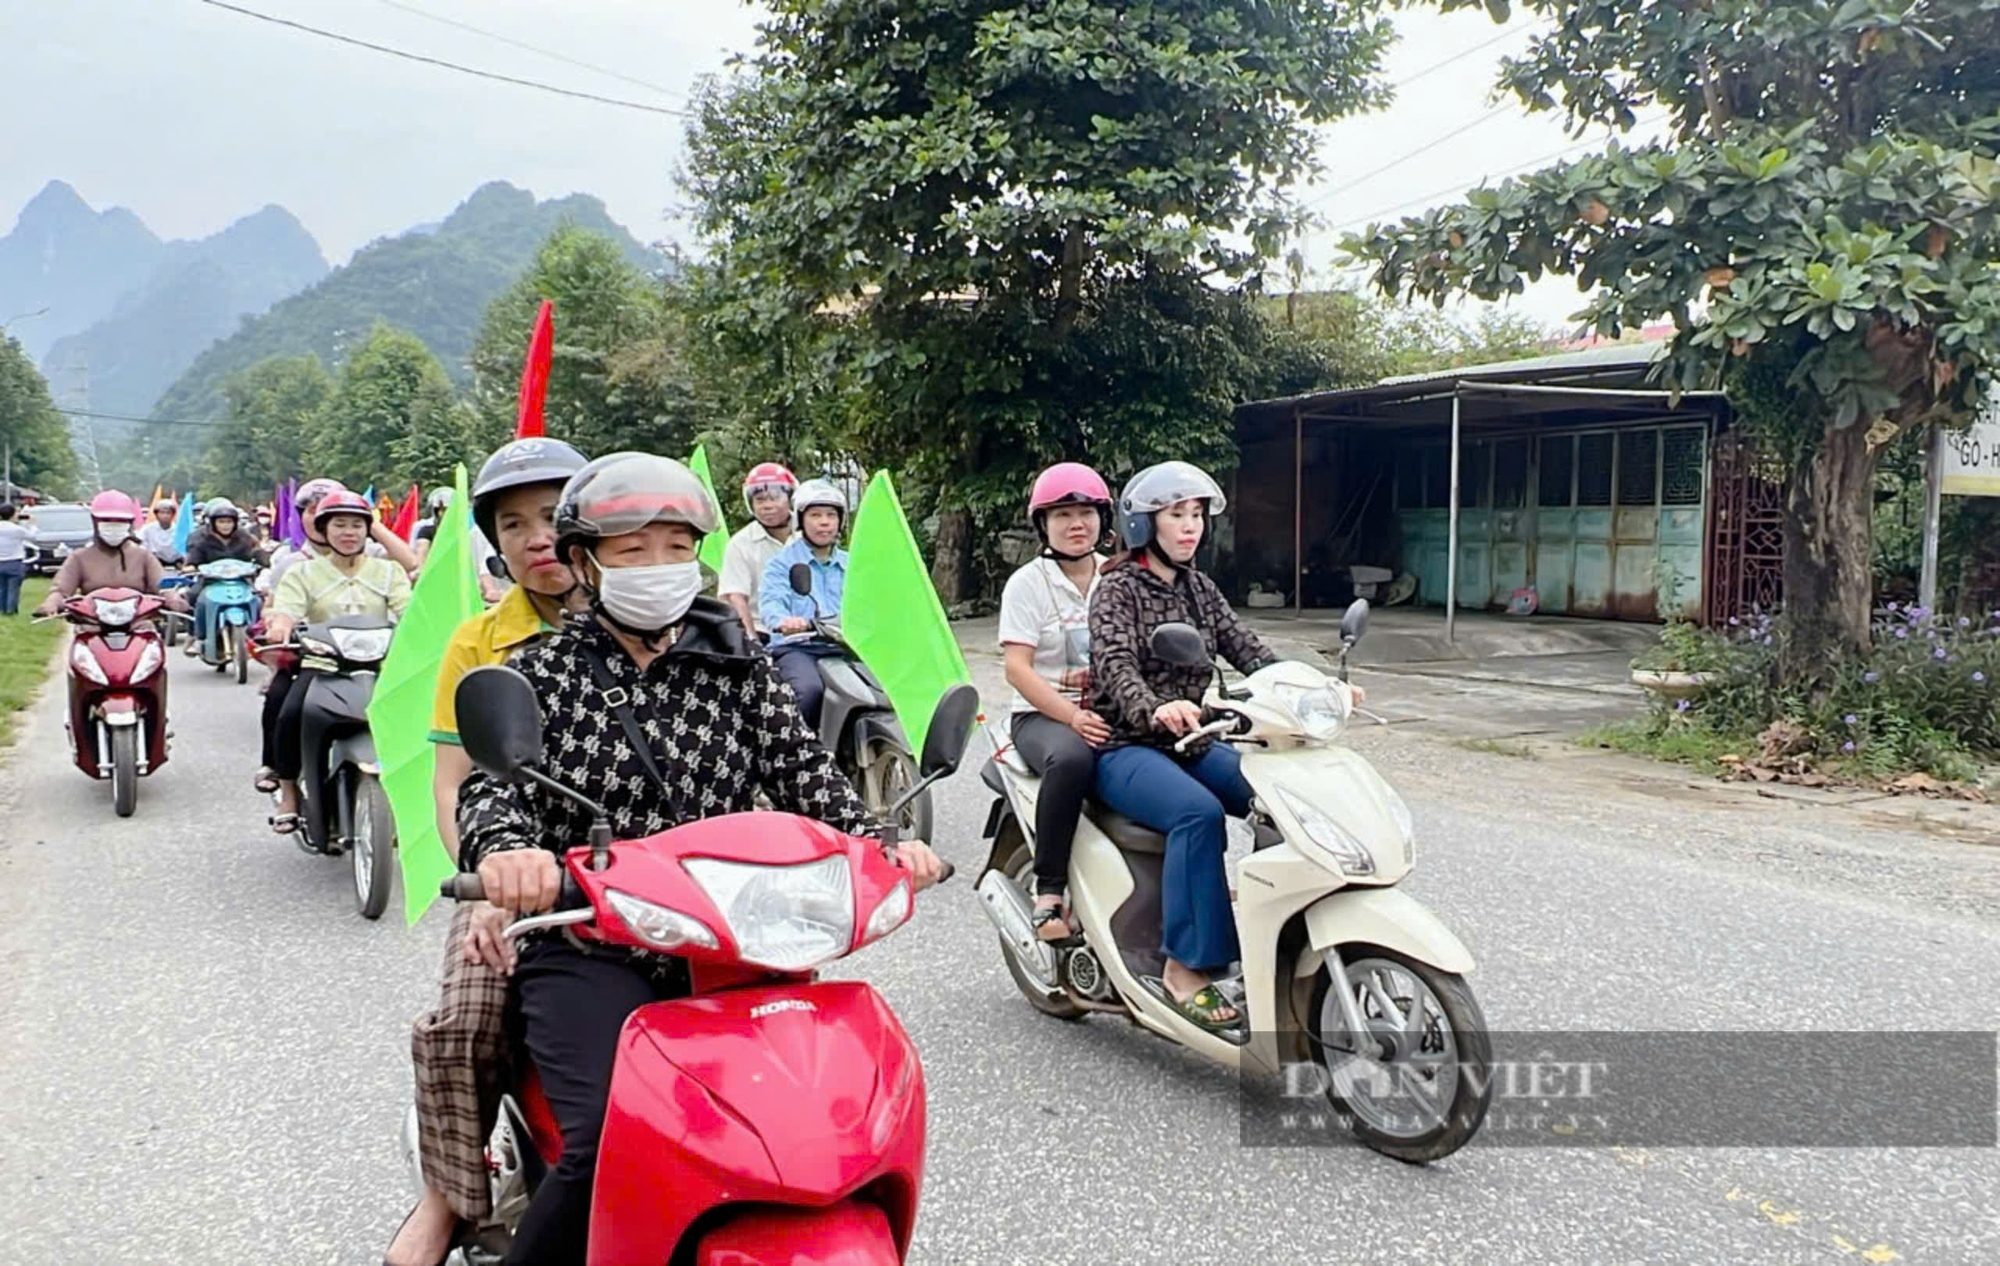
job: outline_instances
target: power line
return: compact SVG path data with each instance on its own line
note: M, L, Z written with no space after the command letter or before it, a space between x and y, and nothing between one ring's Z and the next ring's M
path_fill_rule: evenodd
M56 412L72 417L121 422L204 427L214 427L226 425L224 420L205 420L181 419L117 414L94 410L57 407Z
M1303 206L1308 207L1318 206L1332 198L1349 191L1386 172L1445 143L1510 110L1510 105L1504 102L1481 115L1396 158L1320 195Z
M387 7L457 29L573 67L586 70L671 97L685 99L684 92L545 49L395 0L377 0Z
M691 117L689 110L613 98L484 70L363 40L217 0L198 0L203 4L257 20L301 31L330 40L411 61L451 70L483 79L530 88L556 95L643 112L679 117Z
M1502 41L1515 37L1525 31L1531 31L1544 23L1534 23L1520 27L1507 29L1485 40L1413 73L1397 83L1397 88L1418 80Z
M1438 198L1461 193L1474 186L1460 182L1397 204L1374 211L1344 222L1327 226L1327 231L1336 231L1372 222L1378 218L1414 206L1427 205ZM1488 173L1478 177L1481 181L1518 174L1579 150L1599 147L1616 138L1606 137L1585 140L1496 173ZM1634 121L1633 128L1641 127L1667 117L1663 111Z

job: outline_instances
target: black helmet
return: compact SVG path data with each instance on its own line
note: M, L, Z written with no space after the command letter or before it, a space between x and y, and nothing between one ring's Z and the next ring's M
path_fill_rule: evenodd
M470 490L473 521L486 539L497 546L496 519L498 494L506 490L529 485L552 484L559 488L588 463L583 455L568 443L541 437L517 439L496 450L482 466Z

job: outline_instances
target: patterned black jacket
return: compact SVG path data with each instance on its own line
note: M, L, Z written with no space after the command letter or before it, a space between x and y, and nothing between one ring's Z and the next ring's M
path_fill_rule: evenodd
M774 808L814 818L851 834L876 836L881 829L798 711L796 700L759 647L747 641L734 610L713 599L697 598L672 646L642 671L594 618L574 615L560 633L509 661L533 685L544 716L544 772L606 808L615 839L642 838L691 821L754 809L757 790L766 792ZM589 815L574 803L535 786L507 783L476 771L460 788L461 868L474 871L484 857L503 851L540 847L561 854L588 841ZM613 711L603 703L585 649L594 650L627 692L672 796L663 798L648 776Z
M1246 675L1272 663L1278 658L1241 624L1212 580L1192 568L1181 568L1171 586L1135 556L1111 564L1092 595L1089 617L1094 710L1104 717L1112 735L1104 750L1133 745L1153 746L1171 752L1178 737L1155 724L1153 714L1164 703L1177 699L1199 703L1214 674L1209 666L1177 666L1155 656L1150 649L1150 634L1163 623L1184 622L1200 629L1212 660L1218 648L1226 660ZM1205 737L1192 744L1181 759L1194 760L1205 754L1214 740Z

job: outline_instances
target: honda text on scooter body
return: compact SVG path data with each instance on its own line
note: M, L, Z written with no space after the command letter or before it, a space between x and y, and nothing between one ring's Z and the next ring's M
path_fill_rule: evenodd
M820 657L817 664L825 690L820 722L820 739L858 791L870 812L881 817L918 782L917 763L892 704L877 678L843 640L838 621L815 617L813 625L815 636L842 649L843 654ZM929 792L919 792L904 811L899 826L908 837L930 840L935 816ZM801 562L792 566L787 576L794 593L812 598L812 569Z
M157 771L168 759L165 640L152 619L167 606L160 597L121 587L101 589L69 598L60 613L76 630L67 656L69 709L65 728L75 765L91 778L112 782L114 811L121 817L130 816L136 808L137 779Z
M1240 747L1243 775L1253 789L1253 850L1239 862L1233 906L1240 940L1244 1023L1217 1034L1193 1025L1144 982L1162 975L1160 904L1166 837L1093 801L1077 828L1068 878L1069 899L1083 930L1065 943L1042 942L1031 929L1036 779L996 729L996 753L982 777L998 795L987 824L993 850L978 890L1016 984L1036 1009L1069 1020L1097 1012L1118 1015L1228 1066L1286 1076L1304 1069L1363 1143L1396 1158L1417 1163L1449 1155L1477 1132L1490 1100L1490 1037L1463 974L1474 966L1466 948L1433 914L1396 886L1414 867L1414 825L1406 805L1361 755L1336 744L1355 708L1345 672L1347 651L1366 629L1367 603L1358 602L1345 614L1340 678L1295 661L1272 664L1225 691L1219 669L1204 705L1204 725L1179 744L1207 734ZM1170 663L1212 664L1204 635L1190 625L1169 623L1154 632L1152 650Z
M688 960L693 995L642 1006L625 1021L610 1087L594 1190L587 1260L595 1266L673 1262L701 1266L830 1263L854 1266L903 1262L911 1245L922 1177L926 1117L924 1079L916 1050L886 1001L866 982L816 980L817 969L895 931L913 913L912 883L879 841L848 836L810 818L758 811L692 822L641 840L613 842L603 811L539 772L540 718L531 685L513 669L488 665L470 671L457 688L456 705L467 753L481 770L577 798L596 817L589 843L567 854L562 898L554 911L518 920L508 934L564 925L584 941L670 953ZM562 1143L532 1071L504 1100L491 1144L494 1219L506 1239ZM975 723L977 693L962 685L941 701L926 744L920 788L954 771ZM444 882L447 897L482 899L480 877L460 874ZM421 1188L413 1110L404 1128L404 1151Z
M364 918L376 919L387 909L393 881L396 833L367 716L379 669L387 655L393 633L391 622L373 615L349 615L316 625L298 625L291 643L257 647L258 655L295 651L308 692L300 713L301 750L299 846L305 851L333 857L350 854L357 905Z

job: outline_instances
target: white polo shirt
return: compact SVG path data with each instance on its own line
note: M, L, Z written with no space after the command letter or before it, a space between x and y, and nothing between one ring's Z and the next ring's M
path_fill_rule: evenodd
M750 523L732 535L725 550L718 589L719 595L725 599L733 593L747 598L754 620L759 609L759 595L761 579L768 563L789 542L771 534L760 521L753 518ZM758 632L767 632L759 619L757 625Z

